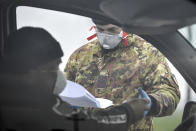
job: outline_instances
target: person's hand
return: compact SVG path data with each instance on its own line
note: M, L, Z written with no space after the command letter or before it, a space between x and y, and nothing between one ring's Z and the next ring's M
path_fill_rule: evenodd
M93 110L88 111L88 118L91 119L95 120L99 123L110 124L128 124L128 125L132 124L137 121L143 118L144 116L144 112L149 110L151 108L147 105L149 104L149 100L148 99L140 98L133 98L135 99L131 99L126 101L125 100L123 104L115 106L111 106L105 109L97 109L97 108Z
M148 105L150 108L151 110L152 105L152 101L150 97L148 95L142 88L138 88L139 96L139 98L145 98L149 100L149 104ZM144 114L145 117L147 115L149 111L145 111Z
M128 100L124 101L122 105L120 105L126 108L128 113L127 113L129 118L131 122L132 123L133 123L143 118L145 115L144 116L145 111L149 111L150 109L149 105L148 104L150 103L148 99L140 98L135 98Z

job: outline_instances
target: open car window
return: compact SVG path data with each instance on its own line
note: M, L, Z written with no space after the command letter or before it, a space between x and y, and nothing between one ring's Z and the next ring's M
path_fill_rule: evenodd
M89 31L89 30L94 24L90 18L73 14L57 11L32 7L23 6L19 6L16 11L17 27L18 29L22 27L28 26L39 27L43 28L50 32L54 37L60 44L64 52L64 55L62 59L62 64L61 64L59 69L64 70L67 61L69 57L75 50L88 42L87 38L93 34L94 34L94 30Z
M62 63L59 68L63 71L67 62L68 59L73 52L80 47L88 42L90 42L86 39L93 34L95 33L94 30L90 31L89 30L94 24L90 18L73 14L62 12L44 9L32 7L23 6L19 6L16 11L17 25L18 29L26 26L41 27L45 29L51 33L60 44L64 52L64 56L62 59ZM168 117L159 119L155 119L155 130L164 131L167 126L169 128L165 130L172 130L180 123L182 110L181 111L180 109L181 113L177 113L172 116L174 117ZM179 73L176 73L177 71L173 69L176 74L176 75L180 75L180 77L176 76L178 81L181 88L182 99L181 101L183 102L179 108L183 108L187 95L186 97L187 90L183 88L185 88L189 87L188 85L183 78ZM196 35L196 26L194 25L193 24L194 31L192 32L191 43L192 43L195 48L196 46L196 38L193 37ZM180 30L181 34L182 33L188 40L190 36L189 37L187 30L187 26L186 28ZM194 96L193 92L191 92L191 96ZM172 123L174 125L166 125ZM167 124L163 124L163 122L165 123ZM163 127L163 129L160 128Z

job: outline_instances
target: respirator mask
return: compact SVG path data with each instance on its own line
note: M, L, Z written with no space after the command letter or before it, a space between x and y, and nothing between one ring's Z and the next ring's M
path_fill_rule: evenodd
M59 96L59 95L66 87L66 78L64 72L63 72L59 70L57 72L57 77L55 85L53 92L54 95L58 96L57 98L57 102L53 107L53 111L57 114L61 116L66 116L66 115L71 113L73 110L72 106L69 104L65 102L63 102Z
M121 42L123 35L123 31L122 31L118 34L113 34L102 32L98 32L100 31L96 30L96 34L99 42L101 46L105 49L112 49L116 47Z
M66 78L63 72L59 70L57 72L57 77L55 85L53 92L54 95L58 95L59 94L63 91L66 86Z

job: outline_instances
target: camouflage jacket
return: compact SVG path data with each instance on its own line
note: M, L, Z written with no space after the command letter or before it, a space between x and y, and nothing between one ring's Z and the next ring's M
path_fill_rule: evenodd
M90 92L96 97L106 98L112 100L114 104L118 104L122 103L126 99L138 97L138 93L137 88L141 87L152 97L156 100L156 109L155 107L156 116L166 116L172 114L176 108L180 98L180 94L178 86L173 79L172 74L164 57L157 49L138 36L131 34L128 39L128 45L126 48L123 40L119 45L119 46L111 50L105 50L99 45L98 40L96 40L83 46L75 51L70 58L67 64L65 69L66 75L68 80L74 81L82 85ZM152 117L147 117L143 119L130 126L130 131L142 131L146 130L147 131L152 130Z

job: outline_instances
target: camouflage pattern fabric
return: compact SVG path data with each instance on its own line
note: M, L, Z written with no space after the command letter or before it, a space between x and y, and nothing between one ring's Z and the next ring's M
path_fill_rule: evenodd
M156 109L152 109L157 112L155 116L165 116L170 115L174 112L176 108L180 98L180 94L178 86L174 80L172 74L164 57L158 50L149 43L144 40L138 36L130 33L128 40L128 45L129 46L125 47L123 39L119 46L111 50L105 50L99 45L98 40L96 40L83 46L75 51L70 58L67 64L65 69L66 75L68 80L74 81L82 85L90 92L96 97L106 98L112 100L116 105L121 104L125 100L131 98L138 98L138 93L137 89L141 87L152 97L156 100ZM130 131L152 131L153 124L151 115L141 120L130 126Z

